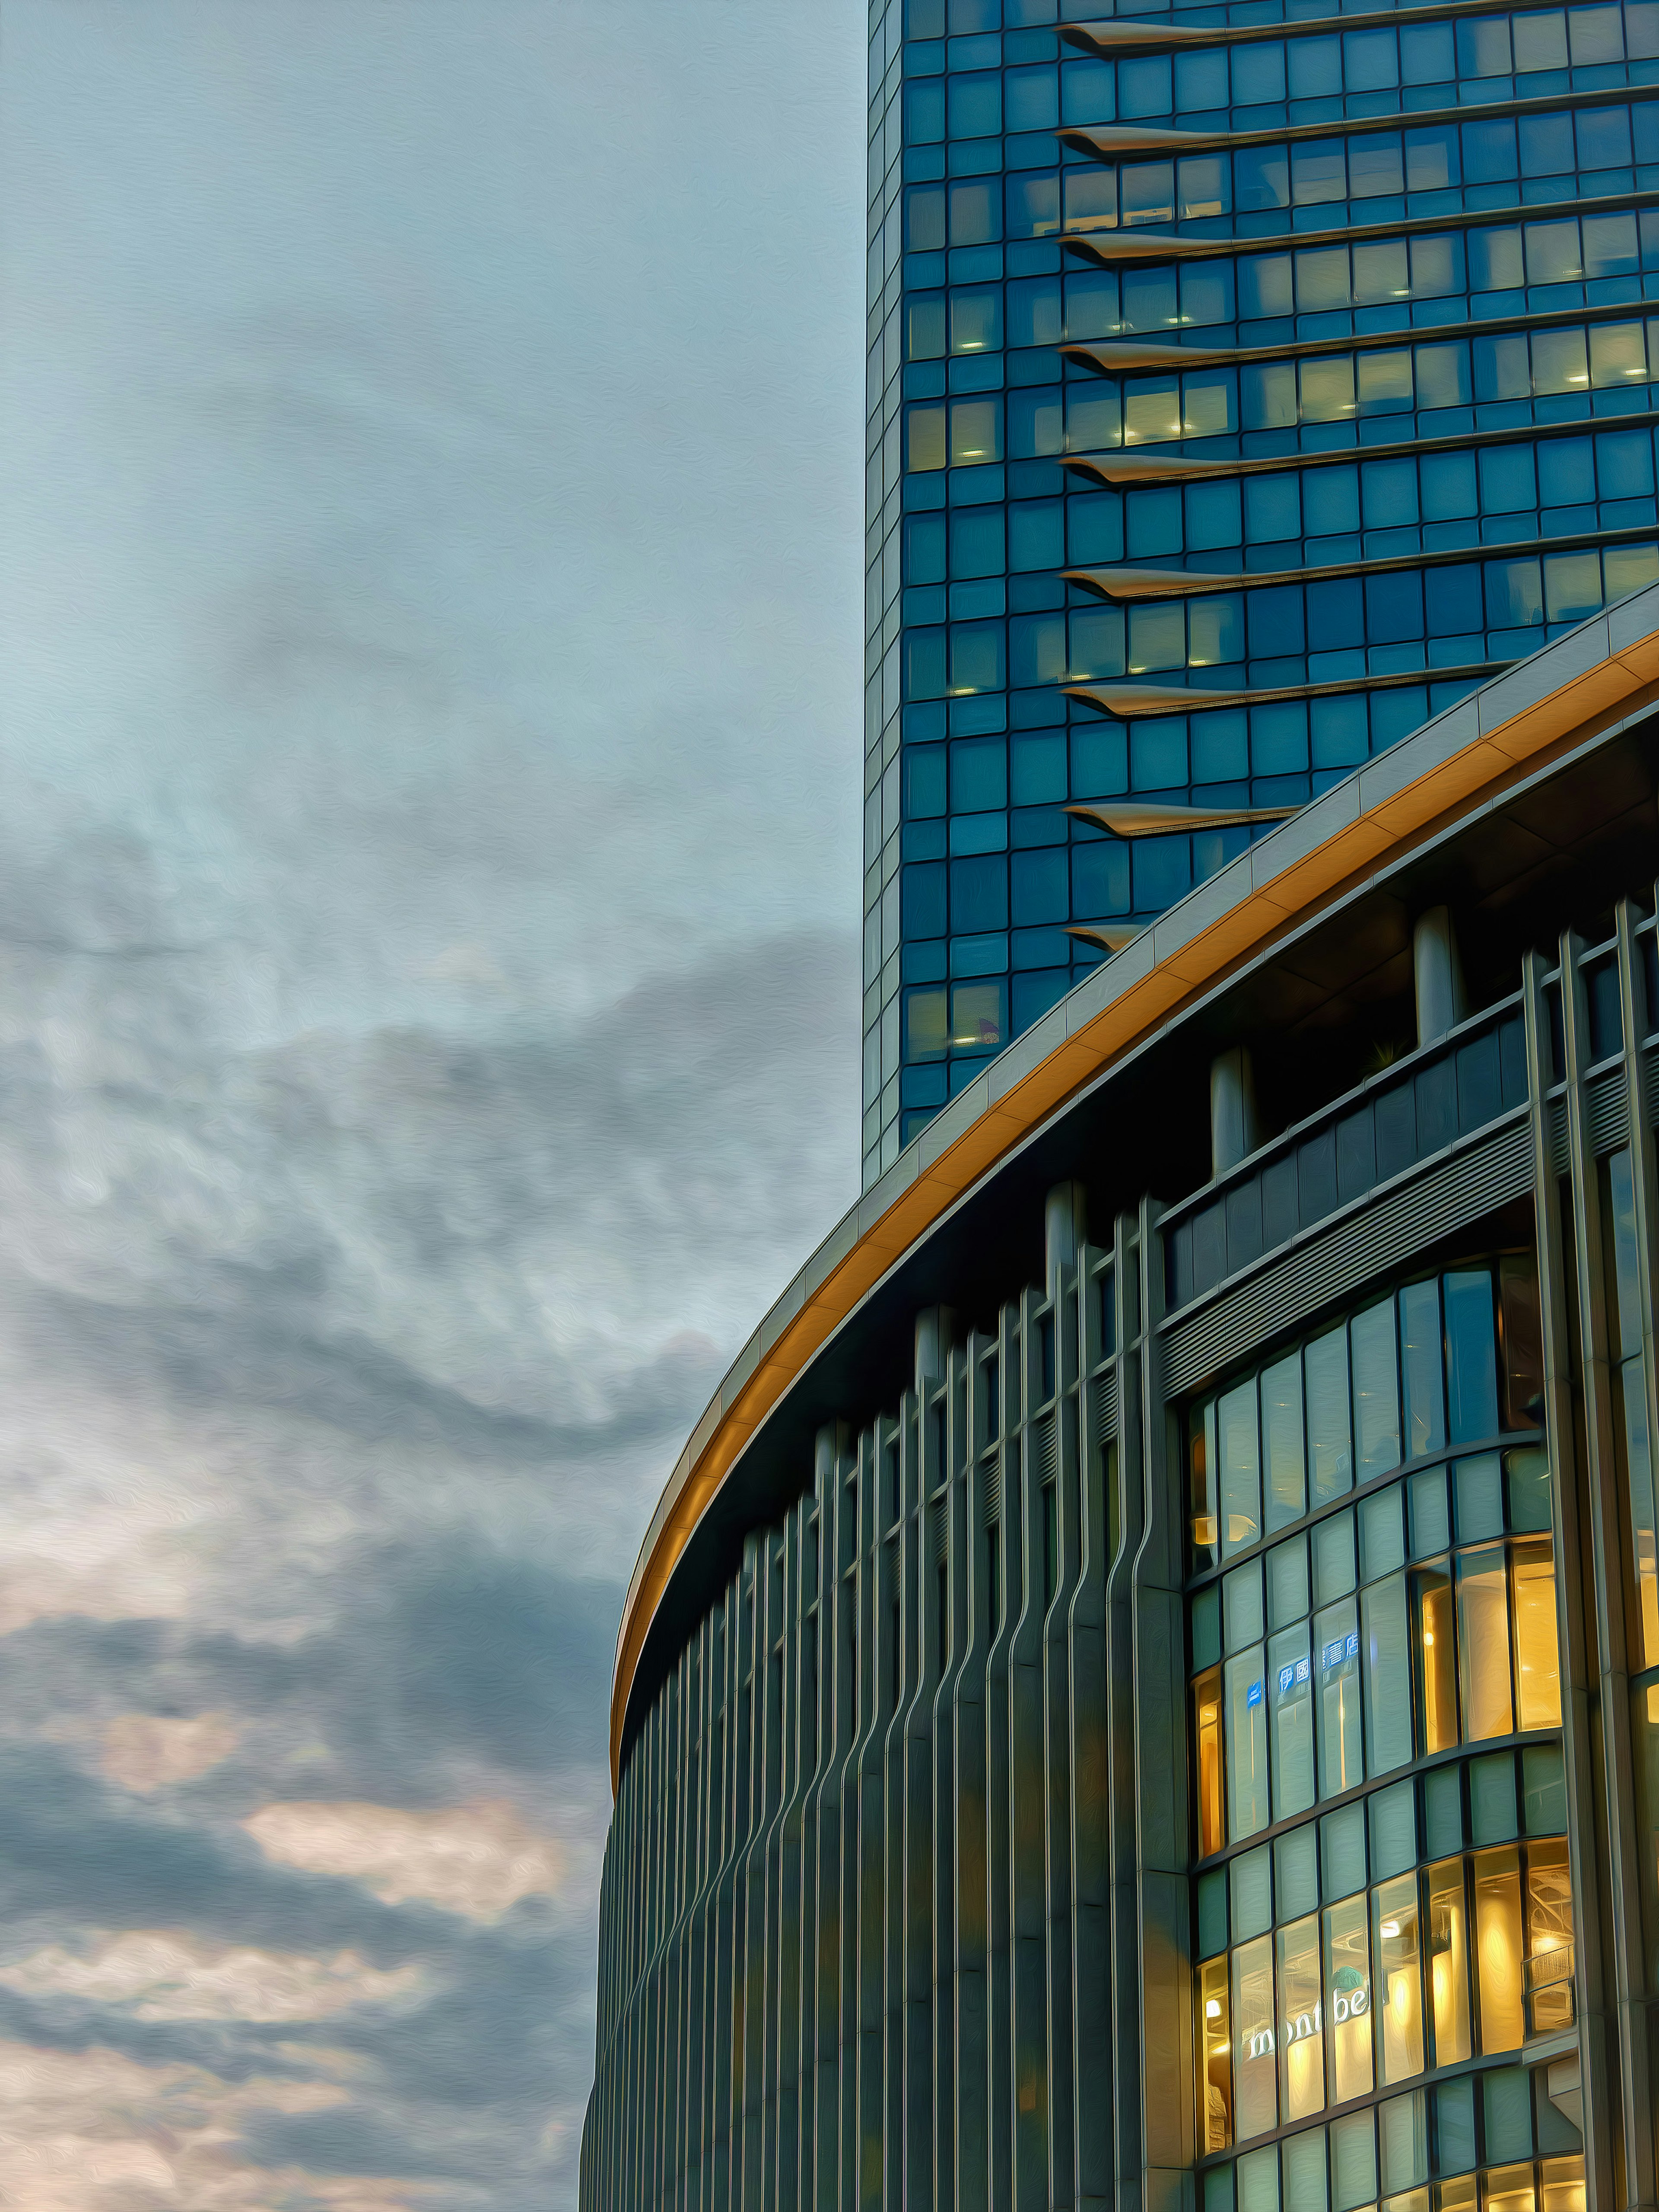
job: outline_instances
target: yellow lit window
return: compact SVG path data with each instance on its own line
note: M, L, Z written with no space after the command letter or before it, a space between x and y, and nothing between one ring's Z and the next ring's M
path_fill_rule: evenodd
M1519 2048L1524 2039L1522 1995L1522 1935L1518 1851L1513 1846L1477 1853L1474 1858L1475 1924L1481 2051L1486 2055Z
M1490 1545L1461 1553L1457 1559L1459 1634L1465 1740L1473 1741L1512 1733L1514 1726L1504 1553L1502 1545Z
M1547 1540L1515 1545L1511 1558L1516 1668L1517 1724L1522 1730L1559 1728L1561 1715L1556 1593L1551 1545Z
M1470 2021L1467 1909L1462 1859L1455 1858L1429 1868L1427 1945L1436 2065L1443 2067L1472 2056Z
M1194 1690L1197 1759L1200 1857L1206 1857L1223 1848L1225 1838L1224 1820L1220 1668L1213 1668L1199 1678Z
M1227 1960L1221 1958L1209 1962L1200 1970L1200 2031L1203 2057L1201 2073L1200 2130L1204 2151L1212 2152L1226 2148L1232 2140L1232 2070Z

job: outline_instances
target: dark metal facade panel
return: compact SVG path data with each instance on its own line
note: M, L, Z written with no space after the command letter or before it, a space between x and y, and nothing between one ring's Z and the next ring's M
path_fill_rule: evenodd
M1189 1391L1234 1361L1407 1259L1413 1251L1476 1220L1531 1188L1531 1139L1524 1117L1517 1113L1494 1133L1478 1140L1419 1179L1361 1209L1169 1331L1165 1340L1166 1382L1171 1394Z

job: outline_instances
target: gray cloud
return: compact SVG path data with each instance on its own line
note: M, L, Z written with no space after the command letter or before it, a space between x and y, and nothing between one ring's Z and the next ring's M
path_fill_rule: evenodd
M542 2212L569 2204L588 2076L609 1672L619 1598L649 1506L726 1358L855 1188L862 27L854 15L779 21L764 0L405 9L398 0L288 0L232 12L204 0L13 0L0 90L1 408L21 432L0 448L0 2038L29 2053L22 2105L0 2075L0 2197L72 2212L125 2200L163 2212L332 2212L344 2190L373 2212ZM459 1835L534 1878L458 1888L447 1857Z

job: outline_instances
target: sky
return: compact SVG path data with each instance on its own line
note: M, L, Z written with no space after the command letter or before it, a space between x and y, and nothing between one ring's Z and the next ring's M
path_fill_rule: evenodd
M5 0L0 21L0 2206L55 2212L544 2212L571 2205L588 2083L610 1668L621 1595L654 1498L722 1369L790 1273L857 1194L863 9L734 0Z

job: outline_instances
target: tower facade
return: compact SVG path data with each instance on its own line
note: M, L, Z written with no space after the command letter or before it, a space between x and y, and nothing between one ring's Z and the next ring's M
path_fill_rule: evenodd
M1644 314L1659 275L1658 9L1650 0L1520 10L1487 0L1338 12L1297 0L1100 12L1080 0L873 0L870 13L864 1123L865 1182L1109 951L1236 855L1273 814L1301 805L1499 670L1657 574L1654 463L1659 330Z

